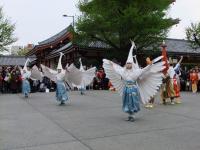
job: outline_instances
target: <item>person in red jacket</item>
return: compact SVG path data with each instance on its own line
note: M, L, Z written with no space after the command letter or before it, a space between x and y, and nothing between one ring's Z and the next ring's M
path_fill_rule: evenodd
M190 79L192 86L192 92L195 93L197 92L198 76L198 75L195 70L194 68L191 74L190 72Z

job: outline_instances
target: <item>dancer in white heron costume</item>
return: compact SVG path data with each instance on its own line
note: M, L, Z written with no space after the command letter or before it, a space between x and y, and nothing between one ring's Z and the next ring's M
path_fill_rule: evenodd
M63 53L60 53L60 56L57 68L57 71L49 68L43 65L41 65L43 71L45 76L49 78L53 81L56 82L57 87L56 90L56 97L58 102L59 100L60 104L60 105L64 105L67 100L68 100L67 89L66 83L71 86L73 84L79 85L81 83L82 75L82 74L72 63L69 67L67 64L66 69L63 69L61 62L63 55Z
M125 67L122 67L116 64L109 60L105 59L103 59L103 66L105 70L107 76L111 81L113 85L118 91L122 97L123 101L123 110L124 112L129 114L128 118L128 122L129 121L133 122L135 120L133 115L139 111L140 111L140 101L141 101L145 104L156 94L159 88L159 87L162 83L162 72L161 72L165 67L163 66L165 62L159 62L162 58L162 56L159 57L153 60L151 64L142 69L139 68L136 57L133 57L132 53L135 46L134 42L132 42L132 46L129 53L127 61ZM135 58L136 63L135 64L133 58Z
M23 68L23 70L19 65L18 67L20 70L22 78L22 93L24 94L25 98L28 98L29 94L31 91L29 79L36 80L40 80L41 78L41 74L37 67L34 65L31 70L30 65L30 61L31 63L30 59L27 59Z
M87 70L85 70L82 64L81 58L79 59L80 65L80 72L82 72L82 77L81 84L79 85L74 85L73 83L73 86L78 88L81 92L81 96L82 95L86 94L83 92L86 90L86 86L90 85L92 82L95 76L96 68L97 67L93 67Z

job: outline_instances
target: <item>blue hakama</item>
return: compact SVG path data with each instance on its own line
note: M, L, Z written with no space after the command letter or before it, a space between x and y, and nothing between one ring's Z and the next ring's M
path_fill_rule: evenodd
M126 80L125 85L123 92L123 110L124 112L129 114L131 115L138 112L139 110L140 112L140 96L138 88L135 81L127 81Z
M30 84L28 80L26 79L22 81L22 92L25 96L29 96L27 95L29 94L31 90L30 89Z
M82 87L79 89L81 93L82 96L86 90L84 87Z
M68 100L68 97L65 85L63 81L57 81L56 85L57 85L56 91L56 95L57 101L62 102L64 102Z

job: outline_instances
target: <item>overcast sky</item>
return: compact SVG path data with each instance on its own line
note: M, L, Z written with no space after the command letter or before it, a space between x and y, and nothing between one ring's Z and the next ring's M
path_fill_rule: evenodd
M72 22L72 18L63 18L62 15L65 14L72 15L76 15L76 16L80 14L76 6L78 1L79 0L0 0L0 6L3 6L4 12L11 21L16 24L15 36L19 39L14 45L25 45L29 43L37 44L39 42L44 40L57 33L66 27ZM185 28L190 25L191 22L196 22L200 21L200 0L176 0L177 2L173 4L169 12L169 16L181 19L181 21L179 25L172 28L169 34L169 37L182 39L185 38Z

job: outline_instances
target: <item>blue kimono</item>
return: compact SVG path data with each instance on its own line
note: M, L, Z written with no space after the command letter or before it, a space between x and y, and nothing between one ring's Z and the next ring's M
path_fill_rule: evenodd
M133 114L138 112L139 110L140 112L140 98L139 91L138 89L135 81L125 81L125 86L123 92L123 98L122 96L123 102L123 111L129 114Z
M22 75L22 92L26 98L27 96L28 98L28 95L31 91L30 84L28 80L30 78L31 74L31 72L29 71L25 71L27 72L23 72Z
M57 83L56 84L57 86L56 91L56 95L57 101L61 102L65 102L69 99L68 98L66 87L64 81L63 77L64 79L64 74L60 73L59 74L58 73L56 77L57 79Z

